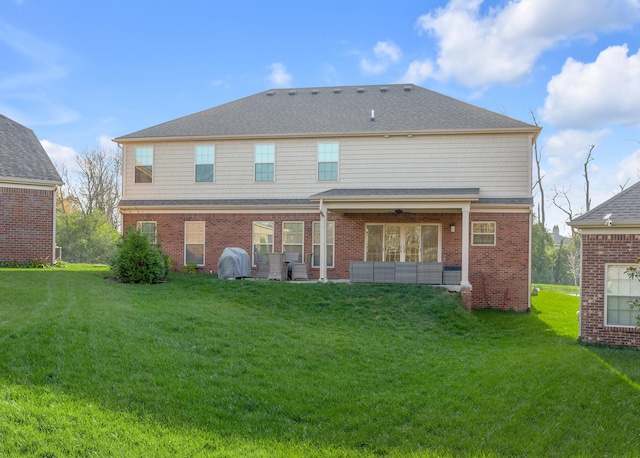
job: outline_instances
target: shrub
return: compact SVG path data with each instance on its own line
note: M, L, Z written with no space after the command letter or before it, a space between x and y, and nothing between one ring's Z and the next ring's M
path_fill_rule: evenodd
M169 272L170 261L168 256L162 252L158 245L151 243L148 237L140 231L134 231L130 229L121 239L118 245L116 253L111 260L111 268L114 275L118 280L127 283L149 283L164 280Z

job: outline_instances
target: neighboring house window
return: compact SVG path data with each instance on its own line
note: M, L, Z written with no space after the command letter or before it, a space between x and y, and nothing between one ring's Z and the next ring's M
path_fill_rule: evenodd
M254 252L259 252L264 258L267 253L273 252L274 234L274 222L254 221L252 230L253 248ZM255 258L254 260L254 266L255 264Z
M640 315L640 311L631 307L629 302L636 298L640 297L640 282L636 279L631 279L625 274L625 270L629 267L629 264L606 264L606 290L605 313L605 324L612 326L628 326L635 327L637 324L637 316Z
M185 264L192 263L200 266L204 265L205 239L205 222L201 221L185 221Z
M327 221L327 232L326 236L327 240L327 249L326 253L327 259L327 267L334 267L334 241L335 223L332 221ZM320 222L313 222L313 232L312 236L313 240L313 267L320 267Z
M135 148L135 183L153 183L153 148L149 147L145 147L143 148Z
M339 146L338 143L318 143L318 181L338 181Z
M496 246L496 222L472 222L472 245L489 246Z
M149 221L137 221L137 228L140 232L148 237L151 243L155 244L157 237L157 223Z
M287 253L298 253L298 262L302 262L304 255L304 222L283 222L283 230L282 235L283 251Z
M215 151L215 146L196 146L195 155L195 182L214 182L214 177Z
M275 145L271 144L259 144L255 146L255 182L274 182L275 158Z

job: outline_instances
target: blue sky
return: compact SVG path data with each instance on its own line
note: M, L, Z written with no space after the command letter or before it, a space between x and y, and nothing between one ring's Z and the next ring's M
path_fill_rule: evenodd
M113 0L105 3L70 0L0 0L0 113L32 128L55 163L73 165L76 152L111 144L112 138L271 88L404 83L410 82L530 123L532 111L544 130L537 145L541 152L548 227L557 223L566 234L565 215L551 204L554 186L569 195L574 217L585 209L583 167L590 145L595 145L589 171L593 207L640 178L640 0L556 0L344 1L326 0L318 4L275 0L271 2L239 0L234 2Z

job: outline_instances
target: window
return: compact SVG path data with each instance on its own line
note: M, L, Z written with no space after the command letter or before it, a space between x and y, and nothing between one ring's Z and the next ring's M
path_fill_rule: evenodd
M472 222L472 245L491 246L495 246L496 242L496 222Z
M205 222L201 221L185 221L185 264L192 263L200 266L204 265L205 237Z
M304 222L283 222L283 231L282 235L283 251L287 253L298 253L298 262L302 262L304 257Z
M438 262L441 258L441 225L437 223L423 224L402 223L404 224L367 224L365 230L365 261L404 262Z
M137 221L137 230L148 237L151 243L155 244L157 235L157 223L148 221Z
M625 274L625 270L629 267L629 264L618 265L614 264L608 265L606 267L606 283L605 324L613 326L630 326L635 327L637 324L638 309L633 309L629 302L635 298L640 297L640 282L636 279L631 279Z
M275 158L275 145L271 144L259 144L255 146L255 181L258 182L274 182Z
M195 182L214 182L214 177L215 151L215 146L196 146L195 155Z
M153 183L153 148L149 147L143 148L135 148L135 183Z
M254 221L253 224L252 234L253 240L253 248L254 252L259 252L264 258L267 253L273 252L274 234L274 222ZM255 264L255 258L254 260L254 266Z
M338 170L339 148L338 143L320 143L318 146L318 181L338 181Z
M335 223L332 221L327 221L327 232L326 236L327 240L327 249L326 253L327 259L327 267L334 267L334 241ZM320 267L320 222L315 222L313 222L313 232L312 236L313 242L313 267Z

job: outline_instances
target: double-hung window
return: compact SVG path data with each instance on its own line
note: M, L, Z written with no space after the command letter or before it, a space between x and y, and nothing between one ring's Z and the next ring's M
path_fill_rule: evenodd
M640 310L632 308L630 302L634 299L640 297L640 282L636 279L629 278L625 272L630 264L606 264L606 305L605 324L611 326L626 326L633 327L637 325L637 318L640 314Z
M153 147L140 147L135 149L135 183L153 183Z
M205 247L205 221L185 221L185 264L192 263L200 266L204 265Z
M275 177L275 144L255 144L255 182L273 182Z
M283 222L283 231L282 235L283 251L287 253L296 253L298 256L298 262L302 262L304 257L304 222Z
M472 222L472 245L481 246L496 246L496 222Z
M144 235L146 235L152 244L155 244L157 240L157 223L154 221L137 221L137 230L141 232Z
M195 182L214 182L215 152L215 146L196 146L195 153Z
M338 181L339 148L339 143L318 143L318 181Z
M327 267L334 268L334 243L335 223L332 221L328 221L326 227L327 250L326 251ZM320 267L320 257L321 253L320 236L320 222L316 221L313 224L312 232L313 250L313 267Z

